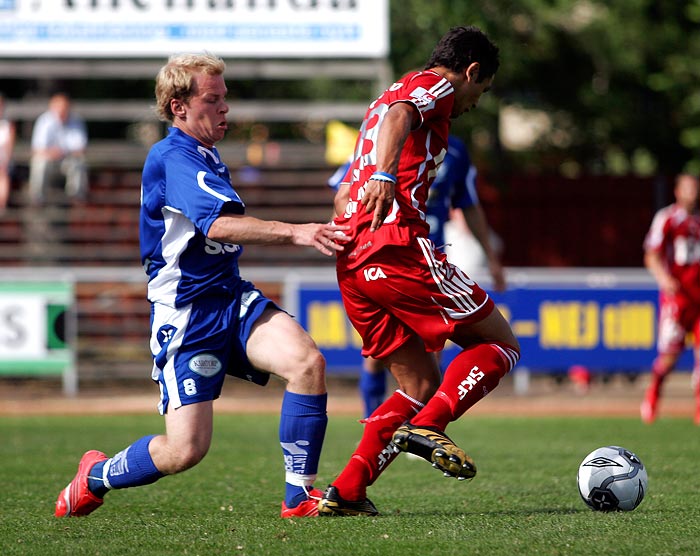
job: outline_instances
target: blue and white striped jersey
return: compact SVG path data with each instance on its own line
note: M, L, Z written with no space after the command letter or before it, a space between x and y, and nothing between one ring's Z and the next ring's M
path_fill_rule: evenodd
M140 227L141 261L149 278L148 299L154 303L160 303L173 307L183 307L197 297L235 294L241 281L238 266L238 260L243 246L216 242L206 237L211 225L222 212L244 214L245 205L232 186L229 171L215 147L209 148L176 128L170 128L167 137L153 145L145 161L142 177Z

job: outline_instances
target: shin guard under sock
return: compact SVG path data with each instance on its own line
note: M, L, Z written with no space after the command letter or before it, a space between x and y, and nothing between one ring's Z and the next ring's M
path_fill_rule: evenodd
M328 420L326 411L327 394L313 395L299 394L285 391L282 402L279 435L280 444L283 452L285 467L285 504L290 508L296 507L299 503L307 499L307 490L312 487L317 475L319 461Z
M93 467L101 466L103 488L110 489L120 489L151 484L164 476L156 467L150 455L148 446L155 435L149 435L138 440L111 458ZM91 471L91 477L98 475ZM105 492L98 488L97 491Z
M362 421L365 425L362 439L345 468L333 483L343 499L350 500L361 500L366 498L366 487L372 484L397 455L389 445L393 434L400 425L415 415L423 405L397 389L389 398L374 411L370 417Z
M415 425L432 426L444 431L448 423L455 420L497 386L503 376L512 369L519 357L519 352L510 346L493 343L476 345L461 351L446 369L442 384L436 393L421 411L410 422Z

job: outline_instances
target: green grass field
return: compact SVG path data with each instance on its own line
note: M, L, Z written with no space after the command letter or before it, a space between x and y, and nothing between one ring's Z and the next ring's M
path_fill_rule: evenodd
M162 430L159 416L117 416L0 418L0 555L15 555L293 555L399 555L506 554L569 555L577 554L654 555L700 553L700 444L697 430L689 420L663 419L648 428L634 419L605 418L570 418L464 417L447 432L474 457L480 472L471 483L444 478L426 463L400 456L369 493L382 514L375 518L279 519L283 475L275 415L218 415L212 449L201 465L181 475L164 479L153 485L110 493L104 506L87 518L54 519L53 508L58 491L73 477L80 454L93 447L111 455L141 435ZM590 450L606 444L619 444L636 452L649 469L649 494L634 512L606 514L591 512L579 498L575 478L578 464ZM361 426L351 417L331 417L317 485L324 487L342 467L360 435Z

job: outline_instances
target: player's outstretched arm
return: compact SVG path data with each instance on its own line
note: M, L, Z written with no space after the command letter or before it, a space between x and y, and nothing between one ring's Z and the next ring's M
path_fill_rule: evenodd
M292 230L293 234L292 241L294 245L310 246L315 248L322 253L330 256L336 251L340 251L344 250L343 244L351 239L343 232L350 229L350 226L338 226L332 223L326 224L308 223L310 224L294 224Z
M215 220L210 227L207 237L216 241L235 244L260 244L267 245L290 244L313 247L322 253L329 256L335 252L343 250L343 243L349 239L345 232L350 227L336 225L331 223L323 224L318 223L298 224L263 220L247 215L222 215Z

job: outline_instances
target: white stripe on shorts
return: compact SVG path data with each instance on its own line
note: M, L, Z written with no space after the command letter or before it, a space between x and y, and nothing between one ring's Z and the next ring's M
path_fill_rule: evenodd
M458 319L463 318L477 311L481 306L470 296L473 292L472 288L476 283L472 280L460 269L454 265L448 263L444 264L434 257L432 242L426 238L417 238L434 281L442 293L452 300L458 310L444 306L450 317ZM486 303L487 295L483 303Z
M152 353L159 353L161 348L156 335L161 326L168 324L176 327L176 332L168 343L166 363L162 370L164 386L169 398L169 402L175 409L182 405L179 392L174 364L175 356L182 344L191 313L191 304L179 309L161 304L154 303L153 326L150 340ZM157 380L162 371L154 364L152 374L153 380ZM162 395L158 407L160 414L164 412Z

